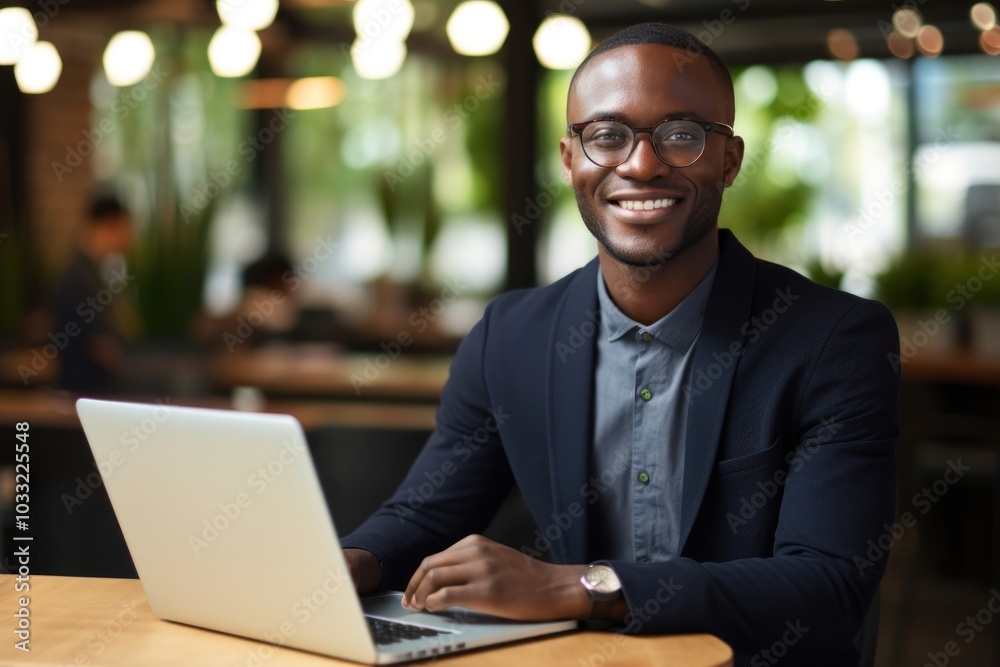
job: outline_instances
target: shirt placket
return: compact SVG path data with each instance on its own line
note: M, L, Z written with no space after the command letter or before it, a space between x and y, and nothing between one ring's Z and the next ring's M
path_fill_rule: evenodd
M650 491L649 485L655 472L650 461L644 431L652 416L648 414L655 404L655 388L650 385L651 375L648 361L654 337L647 331L641 329L634 334L637 347L635 367L635 376L632 445L632 475L631 479L633 511L633 549L636 560L640 562L650 562L653 546L650 542L650 523L652 519L649 509Z

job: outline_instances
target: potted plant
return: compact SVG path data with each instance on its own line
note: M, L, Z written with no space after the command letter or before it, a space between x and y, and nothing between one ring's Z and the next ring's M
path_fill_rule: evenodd
M913 251L896 258L876 279L876 297L892 311L899 329L901 350L900 355L904 361L918 354L946 354L954 351L957 346L959 327L955 310L948 300L948 291L942 287L955 274L949 263L939 256L922 251Z

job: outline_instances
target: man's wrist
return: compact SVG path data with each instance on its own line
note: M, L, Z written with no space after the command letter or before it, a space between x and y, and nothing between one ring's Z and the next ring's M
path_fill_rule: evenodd
M379 558L374 554L366 550L355 548L345 548L343 552L352 576L356 589L360 595L375 592L380 588L383 574Z

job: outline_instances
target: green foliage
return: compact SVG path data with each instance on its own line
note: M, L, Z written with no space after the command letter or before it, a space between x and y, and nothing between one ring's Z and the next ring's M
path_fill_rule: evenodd
M819 284L840 290L845 271L829 268L817 258L815 258L808 262L805 268L808 276L811 280Z
M915 310L934 309L946 306L947 286L955 284L951 282L961 271L956 269L959 264L925 251L914 251L899 256L881 273L876 276L876 298L893 310Z
M746 142L745 153L741 172L732 186L725 191L723 205L719 218L719 226L730 228L743 240L754 247L776 245L784 232L801 224L805 219L815 194L815 187L800 177L789 165L777 162L780 158L774 150L790 139L781 132L784 123L809 123L823 107L823 102L813 97L806 84L800 66L790 66L772 70L778 89L773 100L762 106L750 106L736 121L737 134L743 136Z
M119 91L118 98L134 101L129 112L106 116L115 126L118 171L115 177L120 190L132 196L126 198L136 226L136 241L129 262L130 273L135 274L136 308L144 338L181 338L189 333L192 321L202 307L203 287L209 260L209 237L213 215L220 200L229 195L252 169L252 159L237 149L249 134L237 120L234 84L207 76L206 48L209 34L191 33L162 29L152 34L156 45L158 77Z

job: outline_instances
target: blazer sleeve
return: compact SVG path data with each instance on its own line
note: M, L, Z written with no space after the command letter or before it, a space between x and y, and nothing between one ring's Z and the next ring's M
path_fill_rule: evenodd
M793 663L822 664L847 650L863 620L885 568L889 549L881 549L894 534L899 377L888 356L898 352L898 334L890 313L877 302L861 301L848 310L820 347L798 403L796 446L790 450L772 557L701 563L682 556L656 565L607 560L619 576L631 615L624 631L634 633L709 632L727 641L738 653L759 655L761 664L770 664L760 652L780 642ZM729 529L720 518L719 534Z
M504 418L501 406L491 406L483 372L484 355L492 307L488 307L481 321L475 325L459 347L442 394L434 431L394 495L355 531L341 540L342 547L366 549L381 559L383 575L381 588L403 590L423 558L446 548L469 534L482 533L513 486L513 478L498 432Z

